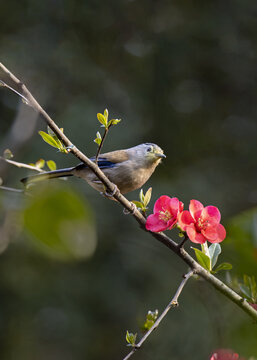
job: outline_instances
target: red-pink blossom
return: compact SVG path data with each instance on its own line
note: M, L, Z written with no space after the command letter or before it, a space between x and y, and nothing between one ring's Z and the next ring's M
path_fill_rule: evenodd
M210 359L211 360L239 360L239 355L231 350L223 349L217 349L212 355Z
M163 231L167 229L171 229L177 224L178 215L183 209L184 204L176 198L170 198L169 196L163 195L155 202L154 209L154 214L149 215L146 222L146 229L154 232L158 232Z
M193 242L202 244L206 242L207 240L212 243L218 243L224 240L226 236L226 232L224 227L220 223L221 216L219 211L217 207L211 206L204 207L202 203L196 200L190 200L189 211L186 210L179 214L178 218L178 222L181 229L186 232L189 238Z

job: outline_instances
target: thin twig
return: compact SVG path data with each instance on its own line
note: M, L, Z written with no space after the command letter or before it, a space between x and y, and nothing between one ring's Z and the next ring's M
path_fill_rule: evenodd
M6 87L6 88L10 89L10 90L18 95L25 101L26 105L29 105L30 106L28 99L16 90L4 82L5 81L0 80L0 86Z
M182 242L178 244L179 249L180 248L184 248L184 246L185 242L189 239L186 233L184 236L184 239L181 241Z
M17 192L22 193L25 191L21 189L12 188L3 186L0 186L0 189L7 191L13 192Z
M131 351L123 360L126 360L130 358L136 351L137 350L141 348L143 344L146 340L151 334L159 325L170 309L179 305L178 303L178 299L185 285L194 273L194 271L190 270L187 274L183 276L183 280L181 282L174 296L162 313L158 318L153 325L142 338L133 348Z
M95 163L98 164L98 158L100 154L101 150L103 146L103 144L110 128L113 125L111 124L107 127L106 127L102 138L99 147L98 145L98 149L95 157Z
M72 143L60 129L35 99L25 85L1 63L0 62L0 67L21 90L27 100L34 110L41 114L47 124L54 132L58 138L62 141L65 146L70 148L70 153L72 153L81 161L89 167L92 171L105 186L109 193L114 193L113 197L124 207L128 210L144 230L146 221L143 215L135 208L133 203L132 203L121 194L116 185L109 180L105 174L101 171L97 165L93 162L75 146ZM231 289L217 278L211 274L197 263L184 249L179 247L179 245L164 233L155 233L151 232L152 236L161 242L179 256L186 264L190 266L194 273L203 278L214 286L219 291L239 306L244 311L256 321L257 321L257 311L241 296Z
M30 165L23 163L18 162L11 160L3 158L5 157L0 156L0 159L8 163L20 168L25 168L33 170L40 172L45 172L42 169L38 168L35 166Z

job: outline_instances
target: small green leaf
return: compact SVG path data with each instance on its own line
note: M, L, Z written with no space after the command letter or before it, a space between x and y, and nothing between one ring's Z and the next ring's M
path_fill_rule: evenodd
M146 320L143 326L143 330L148 331L154 324L158 317L158 311L157 309L154 311L148 311L146 318Z
M139 201L136 201L132 200L134 201L130 201L135 204L137 208L141 209L145 209L144 208L143 204Z
M219 256L221 252L221 248L220 244L216 243L214 243L209 247L209 251L211 262L211 268L213 269L217 262Z
M229 263L222 263L218 265L214 271L213 269L213 273L216 273L222 270L230 270L232 269L232 265Z
M97 138L93 141L98 145L102 144L101 143L101 140L98 138Z
M104 111L104 116L106 119L107 121L108 119L108 110L107 107Z
M97 118L100 123L106 128L107 126L107 121L106 117L102 114L101 113L97 113Z
M48 160L47 163L48 168L52 171L55 170L56 170L57 167L55 162L52 160Z
M35 167L39 169L42 169L45 165L45 160L44 159L40 159L35 163Z
M142 203L144 203L144 199L145 199L143 192L143 189L141 189L139 194L139 198Z
M149 310L147 314L147 319L156 321L156 320L158 316L158 309L154 310L156 311L151 311Z
M100 133L98 131L96 134L96 137L94 141L96 143L99 145L101 144L102 138Z
M60 145L57 142L53 137L53 136L50 135L43 131L39 131L39 134L45 142L49 144L50 146L60 149Z
M108 127L111 125L116 125L122 120L120 119L113 119L108 122Z
M211 261L209 257L197 248L193 248L195 252L196 257L199 264L204 268L209 271L211 271Z
M150 187L145 194L144 199L144 204L146 208L149 203L151 199L152 191L152 187Z
M5 149L3 155L4 159L8 160L14 157L13 156L13 155L10 149Z
M137 333L133 334L134 333L129 333L129 331L127 331L126 334L126 340L128 344L128 346L133 346L134 348L136 341Z

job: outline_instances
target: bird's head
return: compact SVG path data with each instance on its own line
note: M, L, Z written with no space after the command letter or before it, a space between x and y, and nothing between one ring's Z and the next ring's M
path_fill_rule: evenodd
M166 157L163 151L158 145L151 143L144 143L132 148L135 152L135 156L136 156L138 161L143 162L147 165L158 164L161 160L162 158L166 158Z

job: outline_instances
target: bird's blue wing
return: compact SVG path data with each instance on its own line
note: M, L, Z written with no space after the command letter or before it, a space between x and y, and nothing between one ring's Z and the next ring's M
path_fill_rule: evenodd
M98 165L100 169L103 169L115 167L118 164L113 162L112 162L103 157L99 157L98 160ZM87 168L87 167L84 163L80 163L76 168L78 170L83 168ZM95 157L90 158L90 160L94 162L95 161Z
M117 164L107 160L104 158L99 158L98 161L98 165L100 169L111 168L116 166Z

